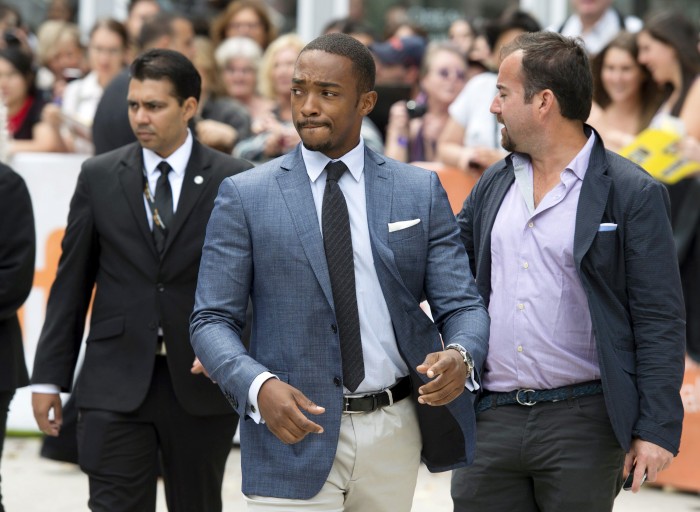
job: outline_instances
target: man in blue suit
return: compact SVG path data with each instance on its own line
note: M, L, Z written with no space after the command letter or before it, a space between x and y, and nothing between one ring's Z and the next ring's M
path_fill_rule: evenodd
M685 331L683 301L669 214L669 200L664 186L631 162L605 149L599 135L585 123L591 108L592 82L587 55L580 43L551 32L524 34L503 50L496 95L490 109L504 125L501 144L512 154L486 171L466 201L457 219L477 283L491 316L490 342L477 409L478 438L475 465L453 472L452 491L456 511L488 510L496 512L611 511L625 473L632 473L634 491L638 490L645 474L650 482L670 464L679 447L683 410L679 391L683 379Z
M291 93L294 122L303 142L295 151L234 179L223 181L208 228L191 325L192 344L202 363L241 416L243 488L250 510L409 511L421 458L433 472L469 465L473 456L474 429L473 394L464 390L477 387L479 370L487 352L488 317L476 289L448 200L435 174L387 159L366 148L360 136L361 121L376 104L374 60L366 47L344 33L323 35L306 46L297 60ZM249 295L254 313L250 351L245 350L240 340ZM418 305L427 297L435 323L428 318Z

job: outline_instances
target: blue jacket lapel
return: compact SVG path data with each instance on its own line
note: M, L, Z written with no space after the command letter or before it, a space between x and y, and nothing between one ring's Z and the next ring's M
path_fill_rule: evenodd
M365 165L364 169L367 212L370 236L370 240L375 253L392 275L398 282L403 282L397 268L393 254L388 245L388 225L391 220L394 186L392 170L381 156L366 148L365 153ZM376 270L380 273L380 268L375 261Z
M283 198L292 218L305 254L329 304L333 304L330 281L321 232L315 207L309 179L299 146L297 149L286 156L281 163L282 172L277 179Z

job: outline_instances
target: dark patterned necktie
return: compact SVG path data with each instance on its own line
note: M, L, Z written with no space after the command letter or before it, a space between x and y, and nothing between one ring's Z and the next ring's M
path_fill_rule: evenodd
M154 223L153 234L156 246L160 254L163 252L168 232L174 218L172 190L169 182L168 175L172 168L166 161L161 161L157 167L161 173L157 181L156 186L154 202L155 206L153 219Z
M340 178L347 169L343 161L329 162L326 167L327 175L322 207L322 226L324 245L330 277L340 340L344 386L353 393L364 378L364 367L356 293L353 253L348 210L344 196L338 184Z

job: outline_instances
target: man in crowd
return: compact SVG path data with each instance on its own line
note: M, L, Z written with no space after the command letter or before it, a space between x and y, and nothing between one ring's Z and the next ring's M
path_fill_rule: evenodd
M421 457L432 471L446 470L468 464L473 456L473 394L464 391L467 383L471 389L487 350L488 318L474 284L447 197L436 175L385 158L367 149L360 135L362 119L375 107L375 64L366 46L346 34L334 33L319 37L303 49L296 63L292 88L293 120L303 143L294 151L252 171L223 182L208 228L191 327L193 345L203 364L239 413L250 417L241 426L243 489L251 511L292 510L397 512L410 510ZM240 341L249 295L252 299L254 316L250 353ZM426 296L436 322L431 322L418 305Z
M642 21L634 16L624 16L612 5L614 0L570 0L573 13L561 26L554 26L547 28L569 37L581 37L584 43L586 51L591 55L597 55L620 31L637 32L642 28Z
M161 455L167 502L170 510L221 511L221 488L225 464L236 427L236 417L216 386L205 377L189 343L188 320L192 307L205 228L221 180L250 166L202 146L192 135L187 124L196 112L201 86L200 76L186 56L172 50L150 50L133 62L127 99L129 120L138 142L84 162L72 201L58 271L49 297L46 320L39 340L32 378L34 415L42 432L55 437L61 428L61 403L58 391L70 391L91 296L95 292L84 362L76 385L80 415L78 427L78 458L90 484L90 509L94 511L155 511L156 483L159 451Z
M665 187L632 163L604 149L600 137L586 123L592 102L592 82L587 55L579 43L552 32L524 33L504 49L492 111L505 126L501 131L503 148L513 153L489 168L469 196L457 218L477 284L491 316L490 347L482 379L483 389L477 403L477 452L474 466L453 472L452 491L456 511L487 510L497 512L611 511L625 473L633 473L633 490L638 490L645 476L652 482L660 471L668 467L679 448L683 411L679 390L683 379L685 334L683 302Z

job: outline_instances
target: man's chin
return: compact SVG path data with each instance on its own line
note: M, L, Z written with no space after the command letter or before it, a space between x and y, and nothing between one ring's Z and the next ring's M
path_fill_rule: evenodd
M312 151L320 152L324 153L332 149L332 145L330 141L326 140L327 141L308 141L302 139L302 143L307 150Z

